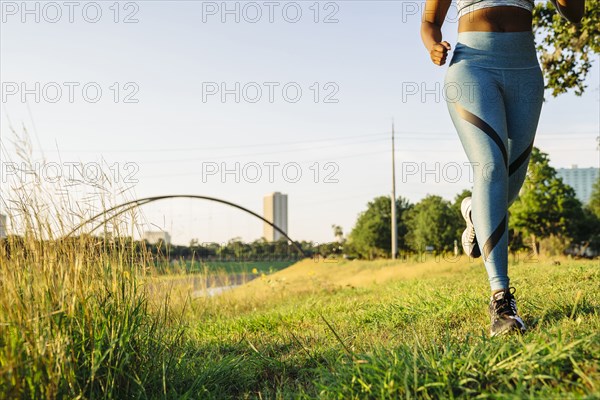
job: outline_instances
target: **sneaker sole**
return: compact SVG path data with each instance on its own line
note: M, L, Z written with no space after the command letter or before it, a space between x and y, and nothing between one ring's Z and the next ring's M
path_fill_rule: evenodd
M464 198L461 204L461 213L466 223L467 227L463 232L462 237L462 243L463 251L468 255L473 258L479 258L481 255L481 253L475 236L472 243L467 239L470 235L470 231L474 231L474 227L467 215L467 209L466 202L467 198Z
M507 335L512 334L517 334L521 335L525 333L527 330L525 327L521 328L519 328L515 326L508 328L498 332L494 332L490 331L490 337L494 337Z
M503 329L497 332L490 331L490 336L493 337L497 336L501 336L514 333L519 334L524 334L527 330L525 325L521 318L518 316L516 317L510 317L517 322L507 326Z

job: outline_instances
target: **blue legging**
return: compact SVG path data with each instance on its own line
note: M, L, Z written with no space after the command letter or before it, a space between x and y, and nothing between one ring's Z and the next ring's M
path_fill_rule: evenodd
M509 287L508 268L508 207L515 200L524 181L543 101L544 82L537 59L533 32L464 32L458 34L458 41L446 75L445 91L448 108L464 149L473 169L472 218L478 244L481 251L492 290L497 290Z

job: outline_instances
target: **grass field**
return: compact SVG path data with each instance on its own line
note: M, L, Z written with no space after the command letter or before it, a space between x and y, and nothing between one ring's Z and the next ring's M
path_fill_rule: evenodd
M0 259L0 398L262 398L359 398L526 398L551 399L600 398L600 266L598 261L548 260L511 261L511 274L522 316L531 330L523 336L488 338L488 292L482 263L465 260L454 262L430 259L419 262L366 261L317 262L308 259L278 272L262 276L241 287L212 298L193 299L184 291L156 290L158 283L173 277L147 277L141 273L143 261L113 253L101 253L82 244L79 248L49 252L34 260L35 252Z

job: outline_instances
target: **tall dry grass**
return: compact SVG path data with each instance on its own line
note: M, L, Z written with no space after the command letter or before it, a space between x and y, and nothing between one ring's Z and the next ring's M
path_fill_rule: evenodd
M144 278L157 262L130 238L137 214L132 212L110 222L111 238L101 238L85 234L67 238L63 235L73 226L114 202L112 194L122 192L109 181L107 173L94 187L79 188L79 196L73 196L73 182L45 182L39 179L24 180L22 175L14 174L12 182L3 182L2 208L8 212L12 234L0 242L0 399L27 398L110 398L151 397L166 393L167 385L178 371L171 366L186 352L182 348L185 326L171 307L168 293L150 300ZM26 140L16 140L16 153L25 169L32 164L30 147ZM84 199L91 193L99 194L92 208Z

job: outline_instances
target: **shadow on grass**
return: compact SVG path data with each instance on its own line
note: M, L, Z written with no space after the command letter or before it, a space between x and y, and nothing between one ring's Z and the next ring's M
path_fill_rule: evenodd
M579 305L569 305L559 306L539 312L524 319L527 326L533 328L552 325L562 320L568 319L571 320L576 320L581 317L593 316L600 317L600 307L584 303Z
M596 361L592 350L598 346L598 336L582 335L572 339L544 337L540 335L516 336L500 339L482 335L459 339L449 337L445 343L431 343L415 337L413 342L388 348L377 346L367 353L348 354L339 348L325 348L308 355L297 352L291 355L287 346L258 349L244 341L217 351L209 346L196 352L189 366L198 371L197 379L191 383L195 389L185 394L193 398L358 398L362 399L437 398L511 397L562 398L594 396L597 392L593 382L597 382L599 372L593 369Z

